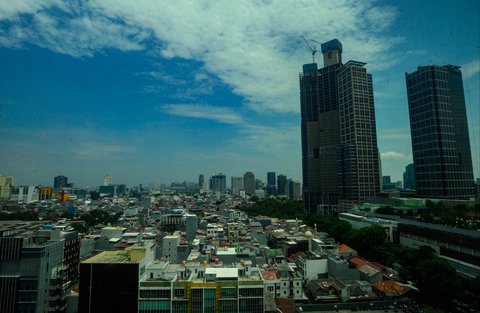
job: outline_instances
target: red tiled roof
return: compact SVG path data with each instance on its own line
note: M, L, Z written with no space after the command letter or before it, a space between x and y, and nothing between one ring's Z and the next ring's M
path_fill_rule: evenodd
M345 253L352 252L356 252L356 250L352 249L352 248L345 244L341 244L340 246L339 244L338 251L340 253Z
M367 264L367 261L359 258L358 257L354 257L349 260L349 261L354 264L357 268L359 268Z
M400 285L393 280L384 280L386 281L381 281L375 282L372 284L375 288L384 293L392 293L392 292L396 293L400 293L404 292L405 288Z
M275 280L279 278L278 273L279 272L271 271L265 271L261 272L262 276L264 279L265 280Z

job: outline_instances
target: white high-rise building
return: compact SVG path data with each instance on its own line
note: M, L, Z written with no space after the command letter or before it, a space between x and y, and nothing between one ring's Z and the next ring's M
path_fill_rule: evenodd
M103 185L106 186L111 186L112 182L112 178L108 175L105 175L103 179Z

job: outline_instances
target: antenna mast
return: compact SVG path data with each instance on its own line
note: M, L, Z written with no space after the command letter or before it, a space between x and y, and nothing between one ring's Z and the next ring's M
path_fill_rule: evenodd
M310 45L303 35L301 36L307 46L308 47L312 54L312 63L315 63L315 58L314 60L315 54L317 51L317 50L316 46L313 46L313 49ZM313 40L312 40L310 41L315 41Z

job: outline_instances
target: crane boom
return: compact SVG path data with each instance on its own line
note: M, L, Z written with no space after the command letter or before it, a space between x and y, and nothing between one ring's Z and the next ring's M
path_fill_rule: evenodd
M315 63L314 56L315 58L315 54L317 51L316 46L315 46L312 48L308 42L303 35L301 36L307 46L308 47L312 54L312 63Z

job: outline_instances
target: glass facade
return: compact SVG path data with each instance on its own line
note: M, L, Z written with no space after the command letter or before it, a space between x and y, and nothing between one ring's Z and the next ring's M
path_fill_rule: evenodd
M453 198L468 198L474 196L474 185L470 146L461 73L458 66L446 65L448 66L422 66L412 73L406 73L406 78L413 154L415 170L416 191L419 196L428 197Z

